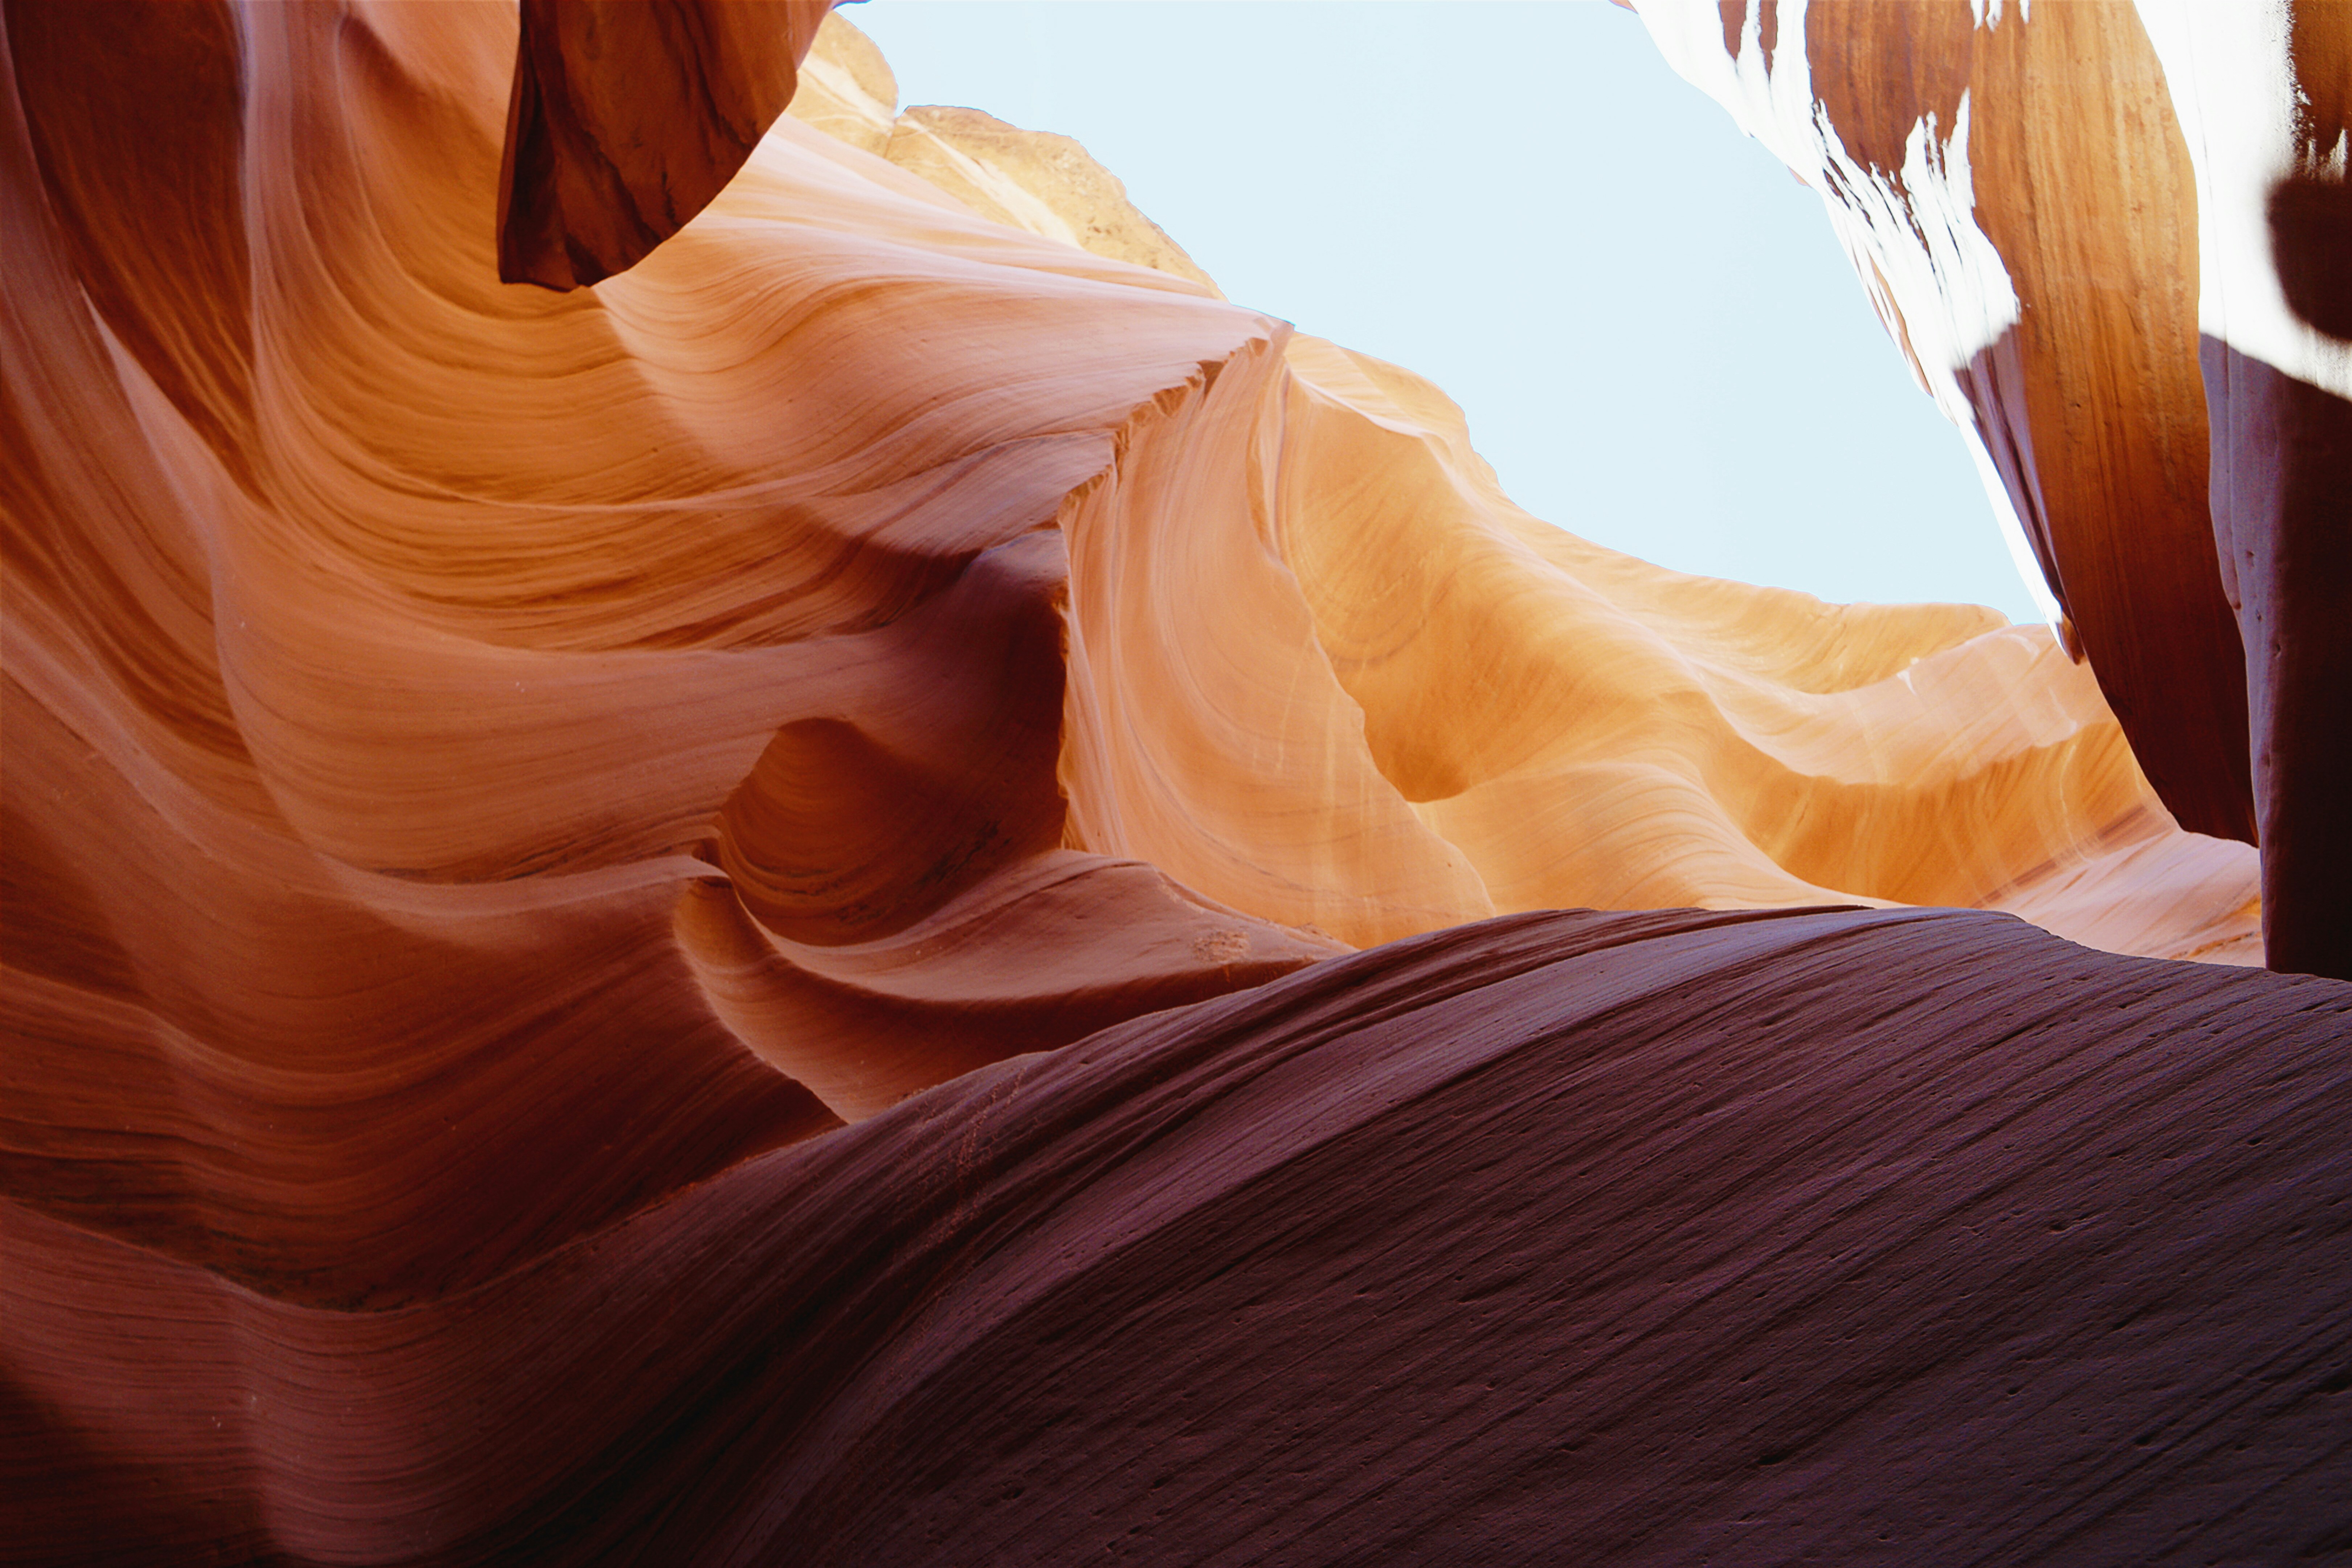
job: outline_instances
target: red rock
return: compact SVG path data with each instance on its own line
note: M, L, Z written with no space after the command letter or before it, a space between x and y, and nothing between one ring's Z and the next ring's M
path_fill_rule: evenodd
M1784 155L1849 227L1848 248L1898 343L1951 416L1969 426L2055 603L2168 808L2192 830L2253 841L2242 660L2212 557L2205 495L2207 431L2196 362L2196 232L2192 172L2157 58L2128 2L2007 8L1948 0L1823 0L1785 22L1775 4L1720 5L1654 0L1637 8L1671 39L1670 57ZM1754 77L1735 89L1723 68L1743 53ZM1819 104L1819 124L1795 123L1796 100Z
M2352 837L2340 805L2352 784L2352 651L2333 609L2352 591L2352 443L2343 405L2351 394L2352 231L2342 152L2352 112L2352 11L2326 0L2220 9L2171 0L2043 5L1826 0L1785 18L1770 1L1645 0L1638 8L1674 61L1819 189L1895 341L1948 415L1971 427L2005 501L2158 794L2186 826L2262 844L2269 960L2285 969L2352 976Z
M1825 1558L1895 1563L2277 1561L2331 1549L2352 1484L2344 1437L2352 1300L2352 1166L2342 1147L2352 985L2087 952L2006 917L1948 911L1684 913L1516 916L1415 939L966 1075L851 1129L761 1158L492 1280L392 1311L329 1311L239 1289L200 1268L9 1204L0 1333L26 1425L8 1433L34 1553L128 1554L163 1542L189 1558L585 1562L653 1553L668 1563L1053 1563L1100 1558L1672 1563Z
M496 205L517 32L495 6L0 9L6 834L0 840L0 1540L26 1562L1053 1562L1083 1557L1686 1562L1705 1555L2135 1563L2332 1551L2344 1474L2346 985L2091 951L1970 902L2113 949L2245 960L2254 937L2252 852L2179 829L2090 678L2042 634L1968 605L1854 606L1662 572L1520 512L1429 384L1220 300L1075 144L947 116L898 164L870 60L825 110L852 141L779 121L698 219L629 183L671 167L716 181L752 78L708 71L682 7L543 13L521 64L556 153L704 80L677 134L607 136L611 181L541 186L541 258L660 242L629 270L569 294L500 284ZM2239 606L2304 627L2319 463L2246 503ZM2264 764L2267 846L2319 844L2326 747ZM681 47L617 83L573 27L598 17ZM2292 432L2261 387L2216 426L2255 447ZM2263 722L2287 726L2327 668L2286 658ZM978 215L916 169L943 168L1048 237ZM1591 902L1755 908L1481 916ZM771 89L805 37L746 47ZM2300 262L2282 296L2334 320ZM2273 943L2318 907L2281 894Z
M2152 3L2150 19L2193 128L2202 254L2200 349L2212 434L2211 510L2224 582L2245 642L2263 859L2264 922L2271 963L2281 968L2352 977L2352 833L2342 806L2352 783L2352 642L2339 608L2352 593L2352 186L2346 182L2346 138L2352 135L2352 7L2309 1L2242 15Z
M793 95L797 65L831 6L831 0L524 0L499 191L499 277L566 290L627 269L699 213L733 176Z

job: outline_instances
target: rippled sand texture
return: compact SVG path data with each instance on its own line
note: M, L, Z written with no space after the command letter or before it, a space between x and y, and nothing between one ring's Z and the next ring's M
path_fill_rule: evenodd
M2337 1215L2344 987L2146 958L2257 959L2253 851L2179 830L2141 773L2092 676L2042 631L1971 606L1851 606L1661 571L1526 516L1429 384L1228 301L1074 144L969 114L897 110L885 66L836 23L799 68L710 79L683 100L699 170L784 77L803 93L700 216L636 143L591 204L563 171L617 81L519 45L511 5L7 2L5 118L5 1049L0 1051L0 1508L36 1562L1049 1562L1097 1554L1090 1464L1132 1542L1176 1510L1262 1555L1334 1486L1297 1445L1358 1461L1441 1406L1487 1435L1426 1475L1458 1539L1548 1561L1579 1540L1640 1560L1633 1456L1684 1447L1675 1370L1499 1395L1516 1366L1622 1368L1617 1339L1551 1340L1607 1295L1636 1346L1696 1313L1676 1365L1726 1373L1768 1329L1700 1299L1781 1263L1803 1279L1900 1255L1882 1313L1804 1306L1754 1444L1735 1423L1640 1518L1833 1520L1936 1489L1929 1459L1800 1509L1855 1468L1837 1400L1919 1370L1921 1411L1981 1396L2033 1357L2012 1293L2108 1381L2000 1410L2024 1468L1942 1521L2062 1540L2025 1494L2140 1433L2168 1369L2277 1386L2345 1305L2310 1283ZM2083 1494L2127 1500L2252 1447L2232 1483L2326 1492L2318 1426L2243 1402ZM499 281L519 212L541 283L576 285L676 217L685 226L593 289ZM517 81L541 94L551 163L506 157ZM675 89L698 57L693 0L665 0L683 52L630 57ZM1411 1529L1370 1506L1322 1559L1387 1551ZM1820 903L2007 910L2114 958L1985 912L1769 912ZM1296 1340L1339 1358L1288 1383L1252 1356ZM1946 1361L1904 1336L1945 1310L1974 1314ZM1555 1470L1591 1465L1591 1500L1558 1512ZM1353 1209L1392 1170L1419 1208ZM1484 918L1580 904L1683 914Z

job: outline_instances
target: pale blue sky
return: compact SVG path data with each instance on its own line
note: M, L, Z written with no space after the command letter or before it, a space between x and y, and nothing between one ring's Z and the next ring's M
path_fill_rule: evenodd
M891 59L904 104L967 103L1019 125L1076 136L1235 300L1431 377L1465 409L1474 440L1519 503L1555 524L1667 565L1853 600L1989 603L2018 621L2041 619L2017 576L1960 438L1912 383L1832 236L1817 197L1660 60L1635 16L1593 0L871 0L844 11Z

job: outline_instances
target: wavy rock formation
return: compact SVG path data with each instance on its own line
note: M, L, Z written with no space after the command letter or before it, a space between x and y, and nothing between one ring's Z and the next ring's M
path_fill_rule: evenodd
M973 1563L1139 1561L2060 1562L2087 1565L2298 1560L2340 1550L2352 1469L2344 1443L2352 1169L2342 1150L2352 986L2242 970L2109 958L1981 913L1519 916L1437 933L975 1072L833 1136L759 1158L482 1286L383 1312L332 1311L230 1285L201 1267L23 1208L11 1212L0 1331L36 1447L15 1458L32 1541L121 1558L205 1543L228 1561Z
M2008 511L2028 576L2047 585L2162 799L2186 826L2263 844L2265 925L2274 964L2352 978L2352 845L2341 805L2352 789L2352 651L2336 610L2352 591L2352 425L2343 406L2352 382L2352 222L2343 149L2352 131L2352 11L2333 0L2270 0L2221 9L2169 0L2088 0L2034 8L1994 0L1637 1L1665 57L1820 192L1835 230L1919 382L1969 437L1997 508Z
M866 1562L1279 1557L1791 1555L1885 1530L1890 1559L1954 1562L1993 1542L2083 1563L2320 1550L2342 1495L2343 1047L2352 987L2227 968L2259 958L2253 851L2180 829L2140 770L2090 668L1978 607L1847 605L1667 572L1558 531L1514 507L1429 384L1225 300L1075 144L966 114L898 110L887 65L812 7L6 2L0 22L6 827L0 1077L0 1506L27 1562Z
M1655 1L1637 6L1669 60L1821 193L1838 236L1919 382L1968 436L2031 584L2047 588L2164 799L2187 826L2252 841L2242 661L2212 558L2205 498L2207 427L2195 354L2196 252L2192 174L2164 77L2129 0L2030 8L1951 0L1706 4Z

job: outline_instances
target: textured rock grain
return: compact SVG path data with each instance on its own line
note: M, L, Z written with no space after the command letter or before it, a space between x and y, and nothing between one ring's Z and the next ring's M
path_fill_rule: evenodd
M2092 953L1996 914L1896 911L1520 915L1432 934L977 1071L827 1138L758 1158L489 1281L391 1311L326 1311L233 1286L190 1264L10 1203L0 1329L20 1410L8 1466L36 1552L131 1555L150 1542L244 1560L920 1563L1454 1561L2189 1563L2290 1561L2337 1549L2352 1489L2352 1166L2342 1147L2352 985Z
M1587 543L1515 508L1434 387L1220 298L1068 142L991 121L898 110L887 68L810 6L542 6L431 5L8 4L0 8L0 500L7 763L0 772L0 1553L33 1563L1453 1561L2271 1562L2339 1549L2347 1532L2347 985L2256 972L2254 851L2180 829L2140 770L2090 668L1979 607L1853 605L1677 574ZM516 186L519 83L614 176ZM2265 763L2278 842L2324 846L2325 743ZM2240 578L2240 610L2309 624L2291 550ZM810 43L817 100L764 129ZM518 236L558 285L500 284ZM2326 659L2273 681L2274 730ZM2215 426L2276 445L2252 398Z

